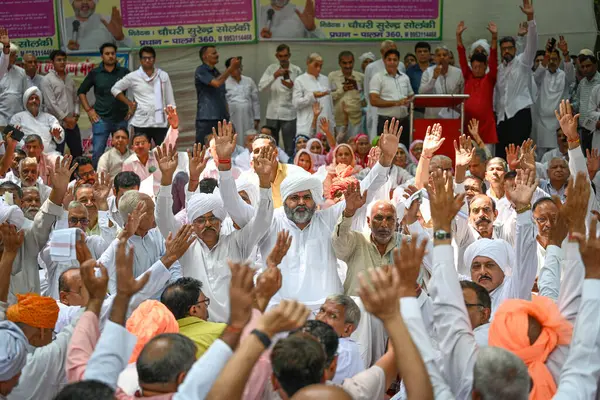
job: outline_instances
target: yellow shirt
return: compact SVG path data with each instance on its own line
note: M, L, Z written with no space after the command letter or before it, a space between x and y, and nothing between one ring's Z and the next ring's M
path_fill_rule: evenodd
M223 323L216 323L205 321L199 318L191 316L192 317L187 317L177 320L179 327L179 333L189 338L196 343L197 349L197 356L199 359L208 348L216 339L220 337L227 325Z
M273 204L274 208L280 208L283 204L281 197L280 187L282 182L287 176L287 164L278 163L277 173L274 181L272 184L272 192Z

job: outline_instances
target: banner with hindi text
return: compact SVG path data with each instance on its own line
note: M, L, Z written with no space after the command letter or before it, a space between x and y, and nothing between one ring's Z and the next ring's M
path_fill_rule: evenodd
M256 0L259 36L260 40L349 40L353 41L370 40L442 40L442 0L273 0Z
M56 13L54 0L2 0L0 3L0 24L8 29L10 39L20 47L20 56L26 53L31 53L38 57L47 57L51 51L57 49L59 45L58 28L56 22Z

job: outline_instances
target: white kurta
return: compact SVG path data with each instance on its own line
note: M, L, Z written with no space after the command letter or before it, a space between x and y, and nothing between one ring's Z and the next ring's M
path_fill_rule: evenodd
M569 87L575 80L575 70L572 62L566 62L564 71L559 69L554 74L541 65L537 69L534 75L535 80L538 90L538 96L532 108L534 115L533 137L537 146L543 148L551 148L556 146L556 130L560 127L557 118L556 120L555 112L559 107L561 100L569 98Z
M305 39L316 38L326 39L324 32L317 28L312 31L308 31L295 11L303 12L304 7L299 7L292 3L287 3L281 10L276 10L269 6L262 6L260 12L260 22L259 31L265 27L270 27L270 31L272 35L272 40L292 39L307 38ZM273 10L272 22L268 22L268 14L269 10ZM265 40L263 37L261 40Z
M64 131L59 122L53 115L40 111L37 116L34 116L27 110L14 114L10 120L10 124L15 125L20 125L22 130L25 134L24 138L30 135L35 134L39 135L42 139L45 153L51 153L56 152L56 146L64 141L65 135ZM59 128L61 132L59 138L55 139L50 132L52 128ZM24 145L23 139L20 144Z
M419 94L459 94L464 92L464 80L461 69L450 65L448 67L448 72L444 75L440 75L435 79L433 78L436 65L432 65L423 72L419 89ZM461 114L450 108L426 108L425 113L425 118L459 118Z
M254 120L260 121L260 106L258 94L258 89L252 78L246 76L242 76L239 82L232 77L228 78L225 83L226 87L226 96L230 115L230 119L237 133L237 144L243 146L244 144L244 136L247 131L254 128Z
M250 258L258 242L265 234L271 224L273 213L273 203L270 189L260 189L260 202L254 219L241 229L234 231L230 234L220 234L217 244L210 250L202 240L197 239L180 259L184 276L200 280L203 284L202 291L211 301L208 307L210 321L227 323L229 316L229 285L231 274L227 261L230 260L240 262ZM165 237L171 232L176 232L176 222L172 212L172 205L171 186L161 186L157 199L156 214L157 226Z
M316 99L313 92L326 92L330 91L330 84L328 78L324 75L320 74L318 78L308 73L304 73L296 79L294 84L292 102L297 112L297 126L296 135L303 134L311 137L311 127L314 116L312 105L317 102L321 105L321 113L319 118L328 118L330 126L335 126L335 120L333 112L333 102L330 94Z
M98 52L100 47L104 43L111 43L116 44L119 48L123 47L128 48L132 47L132 40L127 36L122 40L117 41L101 21L101 18L110 23L110 16L104 16L94 13L85 21L80 20L79 32L77 41L79 45L79 52ZM76 17L69 17L64 19L65 23L63 29L65 35L63 43L66 45L69 41L73 39L73 23ZM127 33L124 27L124 33Z
M282 84L283 77L274 78L275 72L281 68L279 63L270 64L263 74L259 82L258 87L261 92L269 88L270 94L266 114L266 119L289 121L296 119L296 111L292 104L292 96L293 88L289 88ZM289 75L291 80L295 81L298 76L302 75L302 71L298 66L289 63Z
M15 65L12 65L0 80L0 126L6 126L14 115L24 110L23 102L22 98L24 93L29 87L29 85L25 71L21 68Z
M580 125L594 133L593 134L592 143L592 148L600 149L600 129L596 129L596 124L600 119L600 85L598 85L593 88L589 97L588 112L585 117L580 120Z

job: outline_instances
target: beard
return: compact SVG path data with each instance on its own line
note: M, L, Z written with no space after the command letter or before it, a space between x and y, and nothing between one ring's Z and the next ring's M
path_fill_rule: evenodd
M388 229L380 229L376 231L372 231L373 238L377 243L382 244L380 245L386 244L390 241L393 235L393 231Z
M309 222L314 214L316 209L316 205L311 208L304 206L298 206L292 209L285 204L284 205L284 210L286 215L288 219L297 224L303 224Z
M503 56L503 60L507 62L508 63L510 63L514 58L515 57L511 54L506 54Z
M35 216L39 211L40 209L39 207L31 206L23 209L24 216L28 219L31 220L33 220Z

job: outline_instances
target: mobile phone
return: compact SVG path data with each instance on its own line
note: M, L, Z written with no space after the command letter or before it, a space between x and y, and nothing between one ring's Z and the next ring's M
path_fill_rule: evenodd
M550 41L550 51L554 50L554 49L556 45L557 40L555 38L551 38Z
M12 134L11 137L13 140L20 141L22 140L24 136L24 132L18 129L12 125L8 125L4 128L3 133L3 137L5 138L7 134L11 132L12 130Z

